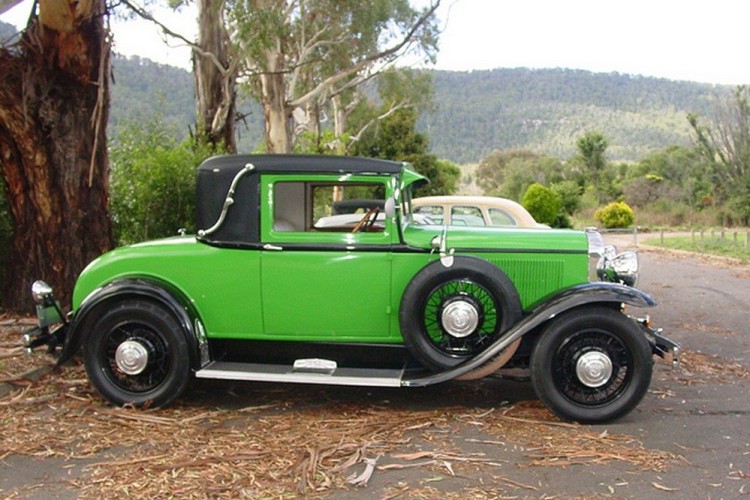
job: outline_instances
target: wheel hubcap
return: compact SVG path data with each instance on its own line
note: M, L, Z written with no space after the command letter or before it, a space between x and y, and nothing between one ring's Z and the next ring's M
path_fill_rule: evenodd
M148 364L149 356L147 348L138 341L128 340L121 343L117 348L115 354L115 361L118 368L127 375L137 375L143 372Z
M599 351L592 351L584 354L579 358L576 364L576 374L581 383L588 387L595 388L603 386L611 378L613 371L613 363L608 355Z
M461 338L469 336L477 329L480 318L479 312L473 304L464 300L456 300L446 305L442 312L441 319L443 327L448 334L454 337Z

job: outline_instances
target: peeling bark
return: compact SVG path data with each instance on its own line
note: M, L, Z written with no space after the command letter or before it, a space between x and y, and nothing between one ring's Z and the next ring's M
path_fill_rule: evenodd
M18 45L11 50L0 49L0 74L5 75L0 82L0 173L5 183L14 232L10 257L2 286L2 304L6 309L27 312L32 306L28 288L33 279L45 279L54 287L63 304L69 303L76 277L88 262L113 246L108 211L108 166L106 144L106 127L109 105L109 46L103 20L104 4L98 1L41 0L39 8L40 16L32 18Z
M236 66L230 55L230 41L224 25L223 12L224 2L220 0L197 0L199 15L198 23L199 29L197 46L193 53L198 132L202 139L215 146L223 144L227 151L236 153L235 120L236 92Z

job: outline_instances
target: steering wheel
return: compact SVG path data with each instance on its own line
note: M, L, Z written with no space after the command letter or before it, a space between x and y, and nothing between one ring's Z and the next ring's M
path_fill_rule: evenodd
M380 210L377 206L369 209L355 226L352 230L352 233L356 233L362 231L366 232L373 226L378 214Z

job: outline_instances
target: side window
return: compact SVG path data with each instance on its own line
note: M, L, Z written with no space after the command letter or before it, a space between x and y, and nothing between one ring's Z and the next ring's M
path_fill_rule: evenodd
M385 227L384 205L385 201L385 188L383 183L321 183L297 181L281 181L273 184L273 230L283 232L383 232Z
M385 199L384 186L380 184L326 184L322 185L311 185L312 215L312 230L334 232L382 232L385 228L385 216L384 209Z
M517 221L509 214L503 210L496 208L489 208L489 215L492 225L505 226L517 226Z
M478 226L485 226L485 224L480 207L470 206L454 206L451 210L451 225Z
M414 209L414 213L426 216L437 225L443 224L444 218L444 211L443 207L434 205L426 205Z

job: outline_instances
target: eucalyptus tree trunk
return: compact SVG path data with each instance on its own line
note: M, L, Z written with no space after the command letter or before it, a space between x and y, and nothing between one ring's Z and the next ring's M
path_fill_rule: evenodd
M267 71L260 75L261 89L261 102L264 112L265 136L268 153L291 153L293 131L291 115L292 110L288 103L284 67L284 55L281 51L267 50L265 54Z
M231 46L223 18L224 0L197 0L198 10L198 35L197 46L193 52L194 73L196 93L196 104L199 138L216 147L221 144L229 152L236 152L235 116L236 96L236 69L229 52Z
M109 106L110 44L104 22L105 6L103 1L79 2L72 0L39 0L39 14L31 19L17 46L0 49L0 171L4 184L14 230L10 256L2 286L2 304L4 308L17 311L32 310L28 287L33 280L43 278L55 287L64 305L69 303L76 277L88 262L113 246L108 211L108 164L106 130Z

